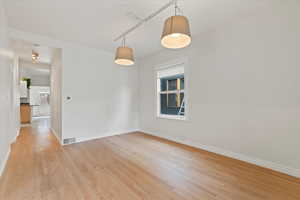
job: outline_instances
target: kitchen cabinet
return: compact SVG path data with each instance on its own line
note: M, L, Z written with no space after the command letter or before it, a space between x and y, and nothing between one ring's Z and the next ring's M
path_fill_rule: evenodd
M21 104L20 109L20 115L21 123L23 124L27 123L31 123L31 106L28 104Z

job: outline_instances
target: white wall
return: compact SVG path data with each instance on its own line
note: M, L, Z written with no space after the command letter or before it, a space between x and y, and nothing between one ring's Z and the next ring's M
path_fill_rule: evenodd
M16 88L12 87L17 83L17 64L13 54L9 49L9 41L7 35L7 27L5 14L2 5L2 0L0 0L0 95L0 157L0 175L1 175L9 153L10 149L10 145L14 140L17 134L18 123L17 108L16 98L17 92Z
M54 49L53 52L52 56L51 69L51 77L50 90L51 88L50 95L51 119L51 127L55 135L56 135L60 142L61 142L62 138L62 90L62 53L61 49Z
M81 47L72 46L63 49L63 88L62 92L63 96L63 112L62 119L63 127L63 138L69 138L76 137L78 142L84 140L116 134L129 132L138 128L138 72L136 67L122 67L114 64L114 55L98 50ZM68 95L71 99L67 100Z
M20 67L20 79L24 78L30 78L31 80L31 85L34 86L50 86L50 65L41 63L34 63L22 60L21 60L19 65Z
M139 128L138 117L138 108L139 100L138 89L139 85L138 80L138 70L136 66L130 67L122 67L114 64L114 55L103 51L53 39L48 37L12 29L10 29L10 37L35 43L45 46L62 49L62 99L62 139L76 137L77 141L81 141L100 137L133 131ZM67 96L71 96L71 100L67 101Z
M281 5L275 4L254 16L249 16L215 30L200 34L193 42L192 47L177 51L165 50L142 60L140 64L139 80L140 88L140 117L142 130L149 133L183 142L242 159L289 173L296 176L300 176L300 86L300 61L299 57L300 47L300 1L282 1ZM189 121L180 121L160 119L156 118L155 85L154 67L161 64L185 56L189 61L188 67L189 89Z

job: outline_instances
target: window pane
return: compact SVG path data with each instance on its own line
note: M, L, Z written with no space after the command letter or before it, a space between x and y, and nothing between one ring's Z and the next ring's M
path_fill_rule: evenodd
M172 80L168 80L168 90L176 90L177 88L177 79L170 79Z
M182 104L184 97L184 93L180 93L180 107L182 105L181 111L179 108L180 112L179 114L181 115L184 115L185 109L185 103Z
M184 93L182 93L184 92L180 93L180 105L181 105L184 97Z
M170 98L166 96L168 95L166 94L160 94L160 110L161 114L172 115L178 115L179 113L179 108L181 108L176 106L176 102L175 101L175 106L173 107L169 107L167 104L167 98L168 99ZM174 100L175 99L177 99L173 97L176 96L174 97L178 96L176 94L171 94L173 95L167 94L170 96L171 96L171 99L174 99L169 102L174 104Z
M167 103L168 101L167 106L170 107L178 107L177 104L177 94L175 93L171 94L168 94L168 99Z
M160 85L161 91L166 91L167 89L167 83L168 79L160 79Z
M184 116L185 114L184 104L182 104L184 97L184 92L180 93L179 89L180 90L184 90L184 74L178 74L178 75L160 78L160 83L159 87L161 93L159 94L160 100L160 106L159 104L160 110L160 114L167 115L180 115ZM181 105L183 105L182 109Z
M160 94L160 98L161 112L163 114L167 114L167 94Z
M180 79L180 89L183 90L184 88L184 77Z

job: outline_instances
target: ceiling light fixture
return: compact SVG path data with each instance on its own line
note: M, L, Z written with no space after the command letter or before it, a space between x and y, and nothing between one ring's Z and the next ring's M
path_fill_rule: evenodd
M116 64L128 66L131 65L135 64L134 63L133 49L125 45L125 36L123 39L122 46L118 47L116 51L115 62Z
M161 43L164 47L172 49L178 49L186 47L191 43L191 35L190 30L189 23L188 19L184 16L180 15L177 15L178 8L177 3L175 0L175 15L170 17L165 21L163 31L161 38Z
M119 41L117 40L123 39L123 46L117 48L116 52L115 63L122 65L130 65L134 64L133 52L132 48L126 47L125 44L125 37L139 27L172 5L175 5L175 16L168 18L165 22L163 32L161 39L161 43L164 47L169 48L175 49L182 48L188 46L191 42L191 37L188 19L185 16L177 15L177 12L179 9L177 5L177 0L172 0L166 4L156 11L145 18L140 20L137 24L132 27L117 37L114 41Z
M32 62L35 63L36 63L39 57L39 54L36 52L32 50Z

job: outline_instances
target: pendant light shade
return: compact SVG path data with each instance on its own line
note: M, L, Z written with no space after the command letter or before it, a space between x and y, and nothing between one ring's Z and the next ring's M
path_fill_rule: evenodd
M184 16L176 15L168 18L165 22L163 31L161 39L161 43L164 47L172 49L176 49L183 48L187 46L191 43L191 37L189 24L188 19Z
M131 48L124 46L120 46L122 47L118 47L116 51L115 62L116 64L128 66L131 65L135 64L134 63L133 51L132 48Z

